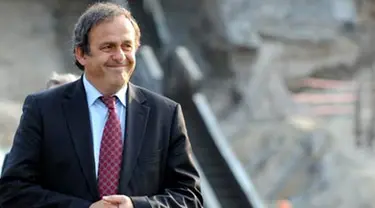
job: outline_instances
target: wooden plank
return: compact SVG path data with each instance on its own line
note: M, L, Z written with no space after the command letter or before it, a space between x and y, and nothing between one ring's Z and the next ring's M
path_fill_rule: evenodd
M322 89L328 89L341 88L345 88L352 89L354 86L354 82L352 81L345 81L335 80L323 79L313 78L309 78L303 80L300 87L306 87Z
M355 94L351 93L337 93L333 94L313 93L299 93L294 95L293 96L293 100L298 103L318 104L331 103L352 103L356 101L357 100L357 96Z
M354 111L353 107L349 106L345 106L329 105L326 105L322 106L316 106L312 108L311 109L309 112L310 113L317 116L326 116L343 115L351 115L355 112Z

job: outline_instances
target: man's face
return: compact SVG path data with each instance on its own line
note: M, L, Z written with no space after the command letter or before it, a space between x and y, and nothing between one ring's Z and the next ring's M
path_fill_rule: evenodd
M89 34L89 39L90 53L88 54L76 53L77 59L85 68L85 73L89 81L96 86L104 90L118 89L128 82L134 70L136 61L135 59L135 55L137 48L135 42L135 31L129 19L122 15L115 17L111 20L105 21L92 28Z

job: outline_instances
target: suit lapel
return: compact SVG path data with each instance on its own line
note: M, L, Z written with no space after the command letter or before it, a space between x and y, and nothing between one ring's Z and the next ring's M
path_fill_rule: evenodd
M123 152L123 158L119 188L119 192L123 194L128 194L126 192L128 184L130 180L138 158L142 145L147 124L148 117L149 113L149 108L146 104L144 96L142 92L137 88L130 83L128 87L127 106L126 134Z
M76 81L74 86L69 91L67 90L66 94L66 98L63 104L63 109L66 116L66 119L69 130L76 152L90 192L95 199L99 197L96 180L94 159L93 152L93 146L90 120L89 115L89 110L87 104L87 100L83 84L82 77L80 80Z

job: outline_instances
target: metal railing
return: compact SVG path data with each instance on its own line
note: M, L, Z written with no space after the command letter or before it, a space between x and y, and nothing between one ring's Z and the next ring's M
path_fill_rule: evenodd
M222 207L246 207L263 208L264 204L258 195L251 180L250 181L244 169L239 161L231 150L227 140L224 136L219 127L217 121L205 96L199 92L200 86L205 78L203 74L187 49L180 45L169 58L168 63L168 68L166 71L166 95L177 101L182 105L193 150L200 167Z
M221 131L216 118L210 107L206 97L200 93L195 93L193 96L193 101L197 107L197 109L202 117L203 121L205 124L210 135L218 150L223 158L227 164L230 170L233 175L233 179L238 183L240 190L244 192L246 198L251 206L255 208L263 208L264 205L253 184L251 180L247 175L245 170L240 161L236 158L235 154L231 150L230 145L228 141L225 137L223 132Z

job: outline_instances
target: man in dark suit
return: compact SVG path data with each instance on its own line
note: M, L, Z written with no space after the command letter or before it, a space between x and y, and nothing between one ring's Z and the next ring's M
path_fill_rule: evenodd
M135 67L135 54L139 45L140 35L139 27L127 9L108 3L97 3L86 10L79 19L75 27L73 39L76 64L84 73L81 79L53 89L27 96L24 103L22 116L7 163L0 181L0 207L118 207L126 208L175 207L203 207L198 173L192 162L191 149L180 105L166 98L129 83L129 79Z

